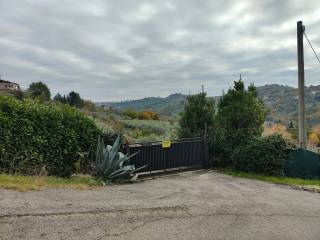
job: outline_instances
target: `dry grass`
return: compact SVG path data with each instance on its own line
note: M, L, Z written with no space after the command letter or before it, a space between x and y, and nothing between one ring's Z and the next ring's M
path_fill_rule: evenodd
M27 191L36 191L51 188L68 188L76 190L83 190L90 189L96 187L101 186L101 184L91 177L87 176L74 176L70 178L64 178L41 176L24 176L14 175L0 174L0 188L7 189L11 189L24 192Z

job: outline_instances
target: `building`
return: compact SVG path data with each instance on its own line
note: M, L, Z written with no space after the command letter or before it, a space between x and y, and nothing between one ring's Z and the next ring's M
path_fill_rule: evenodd
M20 88L19 84L4 80L0 79L0 91L16 90L19 90Z

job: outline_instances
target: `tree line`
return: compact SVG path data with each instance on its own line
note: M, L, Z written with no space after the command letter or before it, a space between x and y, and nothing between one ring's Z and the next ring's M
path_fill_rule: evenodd
M30 84L26 91L18 90L12 91L12 95L16 98L22 100L20 99L28 98L35 99L41 102L51 101L64 104L67 104L74 107L79 108L84 108L94 112L95 107L95 105L93 102L81 98L80 94L74 91L69 92L67 95L62 95L58 92L51 100L51 92L48 86L44 83L40 81L41 82L34 82Z
M213 98L208 98L205 92L194 95L188 96L186 104L183 111L180 116L178 134L179 138L195 137L204 136L206 129L209 142L209 152L212 161L211 164L218 166L232 166L239 170L243 171L274 175L282 175L285 162L290 148L285 141L280 135L274 135L270 137L262 137L264 123L267 111L261 99L259 99L256 88L252 83L246 88L241 78L233 83L235 84L215 102Z

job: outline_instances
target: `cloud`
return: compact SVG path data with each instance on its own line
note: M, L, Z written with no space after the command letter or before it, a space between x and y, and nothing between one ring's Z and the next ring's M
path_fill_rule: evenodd
M247 84L253 81L257 86L269 83L278 83L296 86L297 79L296 66L296 21L303 20L306 25L306 30L315 47L320 50L320 14L320 2L316 0L301 1L295 0L238 0L189 0L141 1L123 0L115 1L91 0L67 0L63 1L45 0L1 0L0 5L1 14L0 19L0 72L3 78L20 83L25 89L32 81L43 81L48 84L53 93L66 93L72 90L78 91L83 97L96 101L133 99L148 96L164 96L176 92L198 92L203 83L209 95L220 95L223 89L227 89L241 72ZM310 49L305 45L306 84L318 84L319 65L315 60Z

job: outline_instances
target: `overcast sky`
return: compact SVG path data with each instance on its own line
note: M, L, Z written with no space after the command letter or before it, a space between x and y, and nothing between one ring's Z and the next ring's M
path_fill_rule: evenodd
M0 0L0 73L3 79L19 82L24 89L33 81L44 81L50 88L54 96L57 92L66 93L72 90L79 92L82 97L96 101L134 99L149 96L166 96L172 93L198 93L203 83L209 95L220 95L223 89L227 89L241 72L246 84L253 82L258 86L270 83L276 83L297 86L296 47L296 22L303 19L307 32L315 48L320 51L320 0L313 0L192 0L167 0L149 1L123 0ZM320 64L316 62L312 52L305 42L306 85L320 84Z

